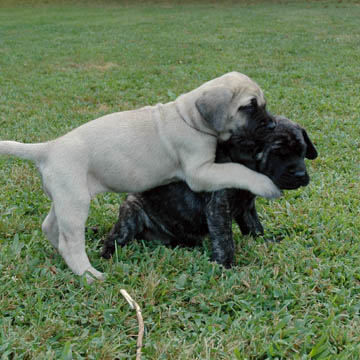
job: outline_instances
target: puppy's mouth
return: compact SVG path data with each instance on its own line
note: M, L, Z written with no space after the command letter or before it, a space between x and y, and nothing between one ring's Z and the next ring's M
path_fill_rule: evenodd
M275 183L280 189L285 190L293 190L298 189L298 188L307 186L309 183L310 179L308 175L307 175L300 178L296 178L288 177L284 179L280 179L279 181L274 181Z

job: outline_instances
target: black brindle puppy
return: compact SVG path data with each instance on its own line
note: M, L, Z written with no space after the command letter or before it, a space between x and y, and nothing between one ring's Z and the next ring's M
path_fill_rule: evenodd
M163 244L192 246L199 243L205 235L210 235L212 246L212 259L226 267L230 267L233 263L234 257L234 245L232 233L232 218L236 221L240 228L242 233L252 235L263 234L263 228L259 220L255 206L255 196L247 191L232 189L227 189L211 193L195 193L183 182L166 185L143 193L129 195L124 203L120 206L118 222L114 226L104 244L102 254L103 258L110 258L115 249L115 241L122 246L130 242L135 238L149 240L160 240ZM246 138L233 137L228 141L219 145L217 152L217 162L237 162L269 176L280 189L295 189L309 184L309 177L307 173L304 158L313 159L317 158L317 151L303 128L283 117L276 116L276 128L264 137L251 142Z

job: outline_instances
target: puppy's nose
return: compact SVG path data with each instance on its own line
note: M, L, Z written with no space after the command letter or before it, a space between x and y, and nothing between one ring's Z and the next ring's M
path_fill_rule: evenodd
M294 174L295 177L304 177L306 175L306 171L302 170L298 170L300 171L296 171Z

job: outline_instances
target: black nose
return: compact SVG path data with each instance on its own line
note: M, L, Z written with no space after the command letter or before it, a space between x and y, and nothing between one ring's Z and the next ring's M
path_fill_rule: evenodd
M304 177L306 175L306 171L302 170L298 170L300 171L296 171L294 174L295 177Z

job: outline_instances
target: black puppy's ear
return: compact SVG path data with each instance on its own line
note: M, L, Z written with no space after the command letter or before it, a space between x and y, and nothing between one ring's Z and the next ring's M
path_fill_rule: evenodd
M315 147L308 136L308 135L305 129L302 129L302 133L307 146L307 148L305 156L308 159L312 159L310 160L316 159L318 155L317 151Z
M226 128L226 124L228 119L229 109L230 103L233 96L233 92L228 88L222 86L218 86L205 91L203 93L195 102L195 106L201 115L209 125L210 127L218 132L223 132Z

